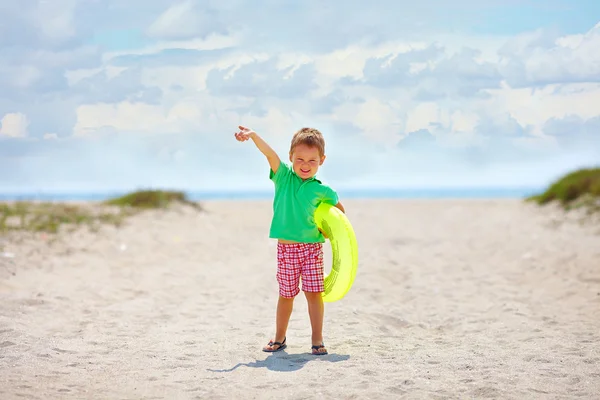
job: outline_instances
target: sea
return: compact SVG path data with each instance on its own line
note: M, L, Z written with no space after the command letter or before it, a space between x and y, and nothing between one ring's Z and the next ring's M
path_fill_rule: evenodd
M338 193L341 199L496 199L500 198L511 199L519 199L543 192L543 187L505 187L487 188L429 188L369 189L339 189ZM0 201L46 201L50 202L69 201L102 201L120 196L132 191L92 191L78 192L52 191L4 192L0 191ZM193 201L230 200L272 200L273 190L257 191L192 191L185 191L187 198Z

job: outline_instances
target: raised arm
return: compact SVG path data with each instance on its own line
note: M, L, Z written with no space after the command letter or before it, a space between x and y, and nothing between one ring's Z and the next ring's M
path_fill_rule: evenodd
M239 126L240 131L235 134L236 139L242 142L251 139L262 154L266 157L273 172L276 173L279 167L280 163L280 159L278 155L257 133L251 129L243 126Z

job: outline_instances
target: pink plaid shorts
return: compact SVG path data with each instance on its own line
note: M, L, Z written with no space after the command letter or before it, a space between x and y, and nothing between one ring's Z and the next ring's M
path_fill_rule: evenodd
M305 292L324 292L323 251L323 243L296 243L286 244L277 242L277 279L279 286L279 295L286 298L293 298L300 292L299 287L299 280L302 279L302 290Z

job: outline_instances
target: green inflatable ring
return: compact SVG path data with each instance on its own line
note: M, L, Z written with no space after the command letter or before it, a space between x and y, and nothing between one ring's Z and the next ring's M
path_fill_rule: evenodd
M348 292L352 286L356 275L358 264L358 248L355 233L346 215L339 209L329 204L321 203L317 208L314 215L316 224L327 236L331 245L332 253L332 267L330 273L324 277L324 291L322 295L324 302L334 302L343 298Z

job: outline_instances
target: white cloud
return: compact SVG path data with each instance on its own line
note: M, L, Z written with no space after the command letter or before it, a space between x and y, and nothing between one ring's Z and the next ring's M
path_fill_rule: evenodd
M128 50L110 51L104 53L102 59L104 63L108 64L117 60L121 57L142 56L154 56L167 53L171 50L192 50L203 51L229 49L238 45L240 41L239 34L236 32L231 34L225 35L217 33L212 33L203 38L194 38L183 40L178 40L174 39L168 40L158 40L142 47Z
M0 121L0 135L17 138L23 138L27 136L27 130L29 122L25 114L21 113L10 113L5 115Z
M585 118L590 118L600 115L600 83L581 83L575 84L549 85L539 89L529 88L520 88L514 89L507 87L497 90L489 90L493 97L493 102L498 108L507 112L523 126L530 126L534 127L533 133L540 135L544 133L542 127L547 120L554 118L561 118L567 115L578 115Z
M192 0L185 0L185 1L172 5L153 22L148 29L147 33L151 38L168 39L187 39L197 37L204 37L214 32L226 33L221 24L217 13L209 9L201 9L198 3Z
M432 124L437 123L441 123L442 126L447 126L450 119L447 112L443 113L435 102L424 102L416 105L412 110L408 111L408 115L405 130L408 133L423 129L427 130L430 129Z
M169 124L169 120L168 111L164 110L161 106L157 106L140 103L121 102L116 104L107 104L83 105L77 108L77 123L74 129L74 135L81 136L92 134L96 132L101 132L107 129L125 134L132 133L154 133L158 132L167 133L173 133L177 131L178 126L174 124ZM178 115L177 110L173 118L176 120Z
M500 67L511 86L541 86L549 84L585 82L598 82L600 78L600 23L584 34L556 37L547 32L542 30L532 33L523 34L511 39L501 51L502 59L500 63Z
M75 9L77 5L77 0L54 0L50 1L39 1L33 12L34 24L39 29L41 37L54 44L60 44L74 37L77 33L77 29L74 22L75 18Z
M452 132L473 132L479 121L479 116L471 112L466 112L458 110L453 113L451 117L452 121Z
M361 129L366 137L392 144L395 144L398 140L397 135L393 134L398 132L402 122L398 115L398 111L394 109L391 105L376 99L371 98L362 103L357 105L350 110L355 116L348 115L346 119L353 123Z
M58 135L55 133L46 133L45 135L44 133L43 139L50 140L56 140L58 139Z

